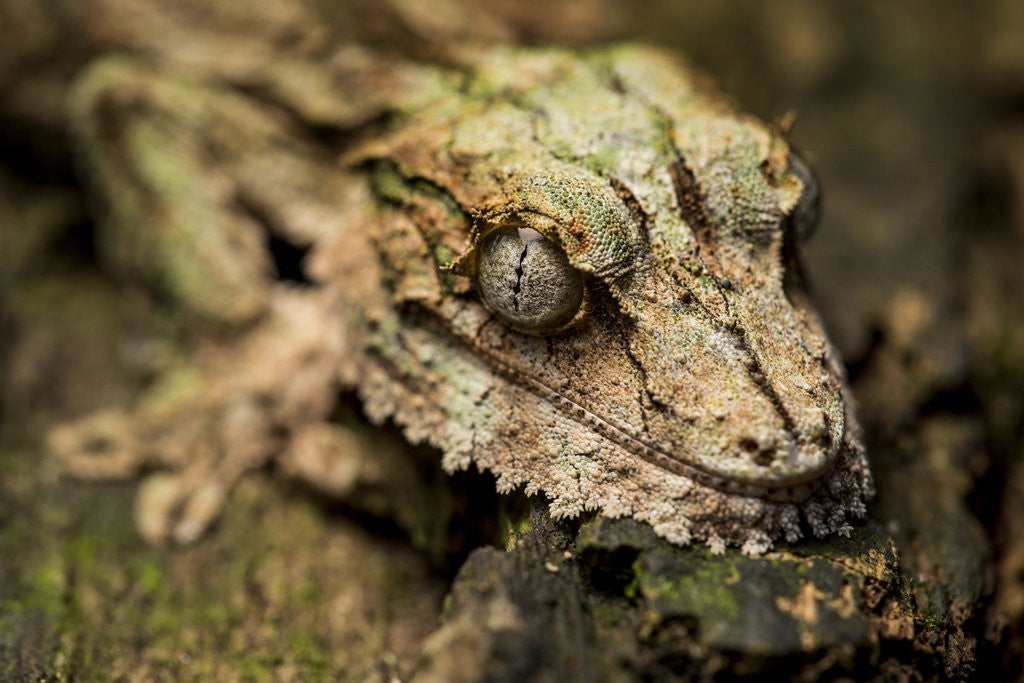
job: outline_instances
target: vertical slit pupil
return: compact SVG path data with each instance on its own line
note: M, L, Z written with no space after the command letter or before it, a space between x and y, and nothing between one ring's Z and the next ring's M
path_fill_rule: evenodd
M528 242L524 245L520 255L518 264L515 270L516 276L516 282L513 288L513 302L514 310L519 311L519 296L521 289L522 278L524 270L523 265L528 252Z

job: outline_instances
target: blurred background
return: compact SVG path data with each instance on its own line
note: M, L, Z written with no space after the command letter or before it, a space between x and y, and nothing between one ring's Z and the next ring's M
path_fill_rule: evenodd
M334 514L330 505L259 479L245 484L211 540L169 555L141 544L131 525L132 486L110 484L86 486L57 482L46 466L39 435L57 421L129 399L141 383L124 369L120 340L136 331L140 302L106 271L93 242L98 208L84 188L70 137L66 91L82 67L107 51L139 52L156 59L174 51L183 32L203 31L214 37L249 34L272 45L298 44L319 30L329 43L356 42L381 51L429 58L438 45L475 36L533 44L589 45L618 40L647 41L680 53L714 78L743 108L768 121L797 116L790 138L818 170L824 198L822 223L803 251L813 295L846 362L861 408L881 493L871 512L914 547L918 583L907 589L925 601L940 569L929 555L954 543L967 567L963 584L944 588L943 602L963 607L935 617L955 622L960 644L906 643L958 652L938 677L1021 676L1024 605L1024 80L1024 4L1017 0L820 2L801 0L691 2L602 0L492 0L488 2L268 2L242 8L226 2L119 0L0 0L0 495L0 679L48 678L63 670L144 678L180 671L235 678L251 671L281 679L333 674L381 680L408 670L438 619L453 567L441 567L409 544L401 531L358 516Z

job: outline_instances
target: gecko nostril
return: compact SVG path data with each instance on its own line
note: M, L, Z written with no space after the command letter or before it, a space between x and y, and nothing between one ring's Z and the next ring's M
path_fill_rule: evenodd
M775 459L776 452L770 448L764 447L755 439L749 437L745 437L738 440L738 445L742 450L751 455L753 462L760 466L766 467L772 464Z

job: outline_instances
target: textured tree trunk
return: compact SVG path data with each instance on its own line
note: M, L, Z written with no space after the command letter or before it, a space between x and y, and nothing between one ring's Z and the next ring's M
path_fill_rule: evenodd
M768 674L804 680L827 678L928 680L1021 675L1024 604L1024 315L1019 278L1024 258L1024 124L1018 105L1024 93L1023 26L1013 24L1013 2L993 3L983 12L917 1L899 11L880 1L857 9L798 0L769 4L735 0L700 9L655 1L640 16L625 2L497 2L478 8L440 2L431 12L418 3L271 3L251 16L182 1L170 24L144 0L93 0L81 3L0 0L0 23L9 39L0 49L0 588L0 679L108 679L596 680L737 677ZM804 258L820 305L847 359L865 423L878 491L869 520L844 537L788 544L761 558L670 546L639 522L596 518L555 522L541 500L496 499L490 477L470 472L446 478L429 448L406 446L393 429L366 425L354 403L340 415L380 455L377 469L341 504L263 472L242 483L214 534L193 547L165 550L144 546L132 526L132 486L59 481L38 444L44 427L95 407L129 401L143 379L126 372L118 342L155 319L150 306L104 270L90 237L103 208L91 204L74 166L64 96L80 67L97 54L119 49L143 52L155 34L216 35L216 29L256 37L353 41L424 57L441 42L480 31L494 38L579 43L624 36L658 41L688 53L768 119L794 104L802 111L795 137L818 164L826 194L826 220Z

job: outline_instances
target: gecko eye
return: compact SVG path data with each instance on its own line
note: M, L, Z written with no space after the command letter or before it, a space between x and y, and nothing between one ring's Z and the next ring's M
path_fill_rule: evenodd
M793 223L796 235L799 240L806 240L814 231L819 221L821 197L816 175L810 165L797 152L792 152L790 156L790 171L803 183L803 189L800 197L793 211Z
M533 229L510 226L495 230L487 235L477 253L477 286L487 307L517 330L537 334L557 331L572 321L581 307L584 297L584 285L581 273L572 267L563 251L555 244Z

